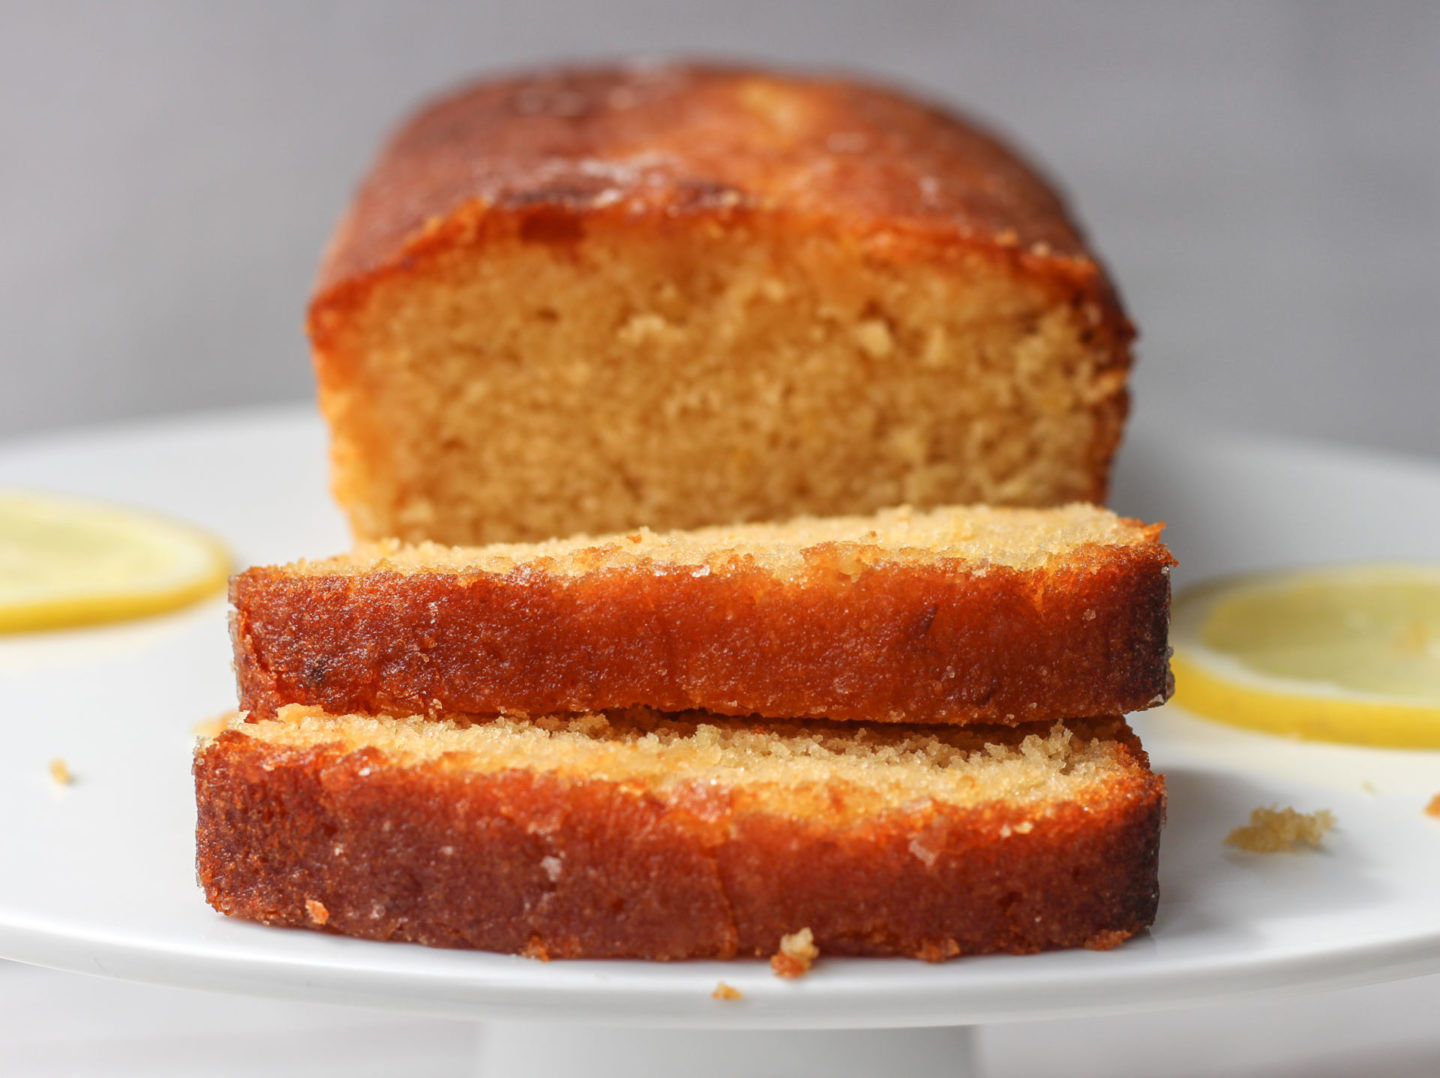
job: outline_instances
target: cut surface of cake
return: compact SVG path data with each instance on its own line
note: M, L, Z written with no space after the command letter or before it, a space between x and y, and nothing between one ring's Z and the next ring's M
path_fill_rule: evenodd
M474 84L420 110L388 143L334 236L309 313L321 405L332 430L333 487L358 537L479 543L567 534L866 512L902 502L1044 505L1102 500L1127 409L1130 327L1107 277L1051 186L1008 146L961 116L894 90L848 79L694 64L643 64L541 71Z
M1170 691L1167 640L1170 555L1159 539L1159 529L1086 505L1047 510L968 508L886 510L868 517L812 519L661 534L649 532L480 548L375 544L338 558L247 570L232 581L232 630L241 709L268 718L286 704L314 705L334 713L538 715L642 706L670 712L698 709L725 714L879 722L1012 724L1121 713L1161 703Z
M368 938L556 957L693 958L772 954L786 935L808 927L821 954L904 955L936 960L964 954L1114 946L1153 920L1164 786L1122 718L1014 727L869 727L824 722L755 724L700 713L672 716L646 711L480 722L327 714L314 708L284 707L273 720L236 721L196 754L198 876L211 905L229 915Z

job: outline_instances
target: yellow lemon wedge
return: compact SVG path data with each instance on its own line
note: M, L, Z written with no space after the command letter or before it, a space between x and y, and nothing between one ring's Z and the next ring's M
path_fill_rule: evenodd
M1212 581L1186 590L1174 600L1171 632L1176 704L1194 713L1228 723L1294 737L1393 747L1440 747L1440 565L1353 565L1289 571Z
M218 540L195 528L140 511L81 499L24 491L0 490L0 632L6 633L79 626L172 611L223 589L232 561Z

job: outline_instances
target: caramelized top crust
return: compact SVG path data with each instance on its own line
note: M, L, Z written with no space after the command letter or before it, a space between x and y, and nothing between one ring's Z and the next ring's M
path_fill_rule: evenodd
M484 232L486 217L510 217L542 239L575 237L579 220L702 217L724 220L766 214L813 223L869 241L876 252L929 248L989 251L1095 301L1096 319L1122 341L1132 335L1110 285L1051 186L1000 140L954 113L887 88L836 77L801 76L737 67L679 64L634 64L541 71L472 85L425 107L401 128L384 150L334 239L321 274L317 307L337 288L401 264L437 245Z
M1122 717L1075 718L1064 724L857 727L823 720L754 722L702 711L669 715L643 708L520 720L504 718L332 715L318 708L287 704L271 719L254 722L232 715L227 729L299 752L325 746L349 752L371 750L383 754L387 766L484 775L515 769L549 773L568 783L608 782L676 802L696 805L722 796L731 809L821 820L835 829L892 812L913 812L927 801L963 809L1002 804L1020 813L1041 814L1059 802L1081 803L1096 811L1132 797L1154 782L1143 748Z
M1039 571L1064 566L1104 566L1124 550L1139 554L1158 567L1175 563L1160 541L1164 524L1145 524L1091 504L1077 503L1045 509L953 505L921 511L907 505L884 509L868 516L798 517L787 521L721 525L659 533L643 527L625 534L594 537L584 534L532 543L497 543L482 547L458 547L429 542L408 545L392 539L360 544L345 554L321 560L301 560L280 570L295 577L353 576L376 572L502 575L520 568L565 578L606 571L658 573L679 568L722 574L741 566L753 567L780 581L794 582L813 574L853 576L870 567L897 565L980 572L993 568Z
M543 714L644 706L670 712L697 708L724 714L876 722L1011 724L1126 712L1156 705L1171 692L1166 647L1171 556L1159 540L1159 530L1088 506L1051 510L954 507L921 513L898 508L865 518L812 519L671 533L464 548L378 544L330 561L249 569L231 580L232 632L241 708L266 718L285 704L302 703L340 713Z
M196 755L197 875L211 905L229 915L368 938L522 953L537 957L637 957L664 959L773 953L781 937L807 926L823 954L906 954L933 960L996 951L1026 953L1062 946L1112 947L1153 920L1164 784L1121 719L1100 719L1055 729L882 732L804 724L768 732L720 717L577 717L470 725L425 719L360 718L291 708L279 721L234 724Z

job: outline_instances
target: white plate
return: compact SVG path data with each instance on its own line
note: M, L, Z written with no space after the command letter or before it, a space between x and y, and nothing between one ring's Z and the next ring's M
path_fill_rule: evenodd
M458 1016L725 1028L941 1025L1158 1007L1237 993L1370 982L1440 969L1440 822L1421 813L1428 796L1440 791L1440 755L1292 743L1209 725L1168 707L1136 720L1156 765L1168 773L1172 800L1162 850L1162 906L1153 930L1114 951L975 958L935 965L903 960L825 960L799 982L781 982L759 960L730 963L553 962L353 940L227 921L207 908L194 881L189 760L195 723L226 710L233 698L223 602L216 600L184 613L116 627L0 639L5 731L0 781L0 955L64 969L226 991L382 1006ZM1122 511L1170 521L1179 584L1219 572L1345 559L1424 559L1440 552L1440 465L1321 448L1140 428L1127 444L1114 501ZM323 431L307 410L277 410L206 418L15 445L0 451L0 482L95 495L165 510L227 537L241 563L329 553L346 544L345 530L325 491ZM1275 803L1334 810L1340 825L1323 852L1259 857L1228 851L1222 837L1257 805ZM65 759L77 782L57 789L46 772L53 757ZM745 993L739 1003L717 1003L710 993L721 978Z

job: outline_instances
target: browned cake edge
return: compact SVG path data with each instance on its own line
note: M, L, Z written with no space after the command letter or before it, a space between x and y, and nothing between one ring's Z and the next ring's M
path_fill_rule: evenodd
M825 819L736 812L726 791L707 786L656 792L621 782L566 780L538 768L475 774L433 763L401 767L372 747L346 753L335 745L290 751L230 729L195 755L198 878L212 907L230 916L367 938L525 954L540 958L621 957L672 959L771 954L784 935L808 926L823 954L914 956L931 960L992 952L1027 953L1065 947L1110 948L1152 923L1157 903L1158 846L1165 801L1163 778L1150 772L1143 752L1122 719L1074 723L1081 736L1115 737L1124 746L1118 775L1094 799L1021 807L994 802L969 809L926 803L838 828Z
M624 222L626 227L682 218L720 223L768 219L792 235L812 228L886 240L882 251L899 261L957 250L980 252L1094 305L1095 328L1122 355L1134 333L1107 274L1087 246L1054 185L1007 143L959 112L881 83L845 75L780 71L712 63L679 61L658 66L615 64L541 69L474 82L421 106L386 144L328 250L312 309L311 329L323 337L326 309L352 304L356 291L391 272L408 272L434 252L520 234L573 235L578 223ZM775 117L765 117L764 98L777 96ZM860 140L867 150L847 154L842 145Z
M830 563L817 548L803 577L786 581L745 565L698 576L689 566L618 568L566 577L523 566L509 573L368 573L351 576L292 575L275 568L253 568L231 580L232 635L241 709L266 718L288 703L315 705L337 714L543 714L641 706L672 712L695 708L732 715L923 723L1019 723L1142 710L1168 698L1169 554L1159 540L1133 547L1081 547L1057 566L1038 570L897 562L860 568Z

